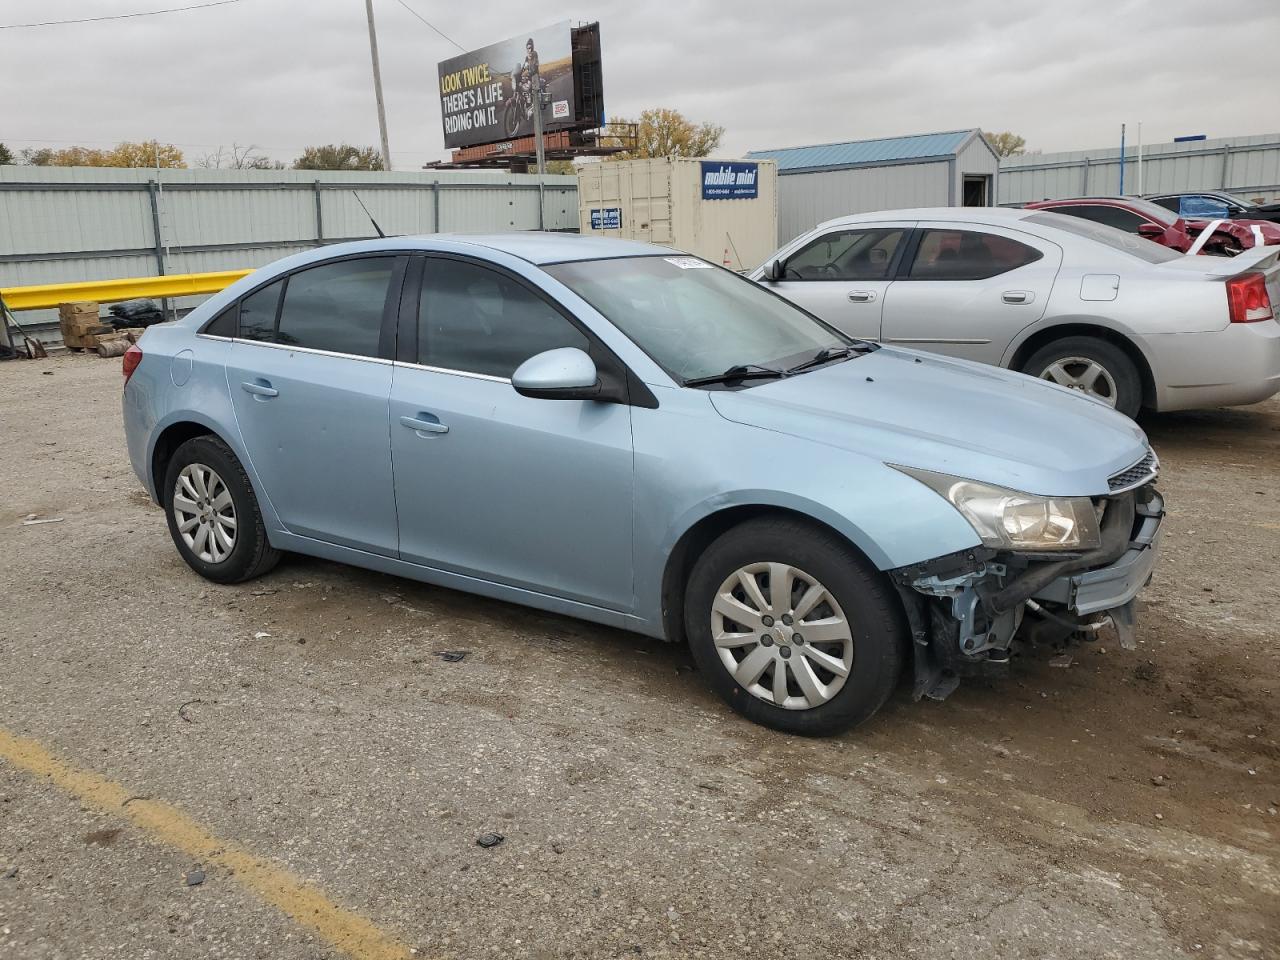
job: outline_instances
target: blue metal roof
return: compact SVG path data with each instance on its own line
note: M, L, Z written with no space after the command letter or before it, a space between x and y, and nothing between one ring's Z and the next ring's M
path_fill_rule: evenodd
M975 128L956 131L778 149L750 151L747 156L753 159L773 159L777 161L780 174L831 168L840 168L871 164L878 164L953 156L970 137L979 132Z

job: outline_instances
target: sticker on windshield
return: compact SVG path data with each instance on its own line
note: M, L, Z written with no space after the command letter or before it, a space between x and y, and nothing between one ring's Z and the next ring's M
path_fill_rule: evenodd
M680 257L673 257L663 258L668 262L682 269L690 269L711 268L712 265L697 258L689 256L684 256Z

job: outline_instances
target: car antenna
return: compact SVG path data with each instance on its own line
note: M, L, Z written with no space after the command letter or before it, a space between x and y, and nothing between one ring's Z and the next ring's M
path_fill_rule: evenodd
M367 207L354 189L352 192L360 205L370 220L379 238L385 238L386 236L375 220Z

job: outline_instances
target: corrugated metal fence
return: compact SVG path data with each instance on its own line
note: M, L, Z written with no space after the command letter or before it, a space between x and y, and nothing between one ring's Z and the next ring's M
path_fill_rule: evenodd
M1206 190L1224 190L1250 198L1280 198L1280 134L1260 135L1178 143L1151 144L1144 147L1141 192L1148 194ZM1028 155L1005 159L1001 163L998 195L1000 204L1015 204L1044 199L1060 199L1069 197L1115 195L1120 192L1120 149L1116 148ZM1130 142L1125 149L1125 193L1138 194L1137 145Z
M576 230L578 217L575 176L531 176L482 171L437 171L417 173L374 173L302 171L169 170L0 166L0 287L249 268L316 246L376 235L357 198L357 194L387 234L502 232L516 230ZM56 340L56 313L34 310L18 318L39 331L42 339ZM193 306L202 298L184 298L177 307Z

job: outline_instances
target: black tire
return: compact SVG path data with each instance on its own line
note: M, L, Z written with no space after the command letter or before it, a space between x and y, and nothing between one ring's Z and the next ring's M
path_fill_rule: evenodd
M718 537L697 560L688 582L685 597L685 627L693 655L708 683L732 708L750 720L790 734L825 737L849 729L874 715L894 690L902 671L908 635L899 601L890 584L850 545L832 532L799 519L778 516L748 521ZM763 562L785 563L817 580L839 604L850 627L853 666L843 684L830 699L818 706L802 709L783 708L750 692L740 684L723 661L712 637L712 605L722 584L741 567Z
M266 573L278 563L282 553L270 545L257 499L242 465L231 449L218 437L207 435L191 439L179 446L169 462L161 492L170 534L182 558L200 575L215 582L227 584L243 582ZM218 562L210 562L197 555L181 534L173 504L180 473L192 464L202 464L217 473L230 493L236 520L236 535L231 551Z
M1087 336L1068 336L1045 345L1030 356L1023 366L1022 372L1038 378L1042 377L1054 363L1065 359L1082 358L1094 361L1103 367L1115 385L1115 410L1131 418L1136 417L1142 405L1143 393L1141 377L1136 366L1123 349L1105 340Z

